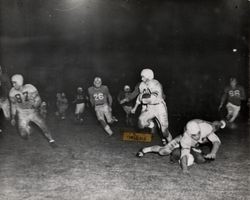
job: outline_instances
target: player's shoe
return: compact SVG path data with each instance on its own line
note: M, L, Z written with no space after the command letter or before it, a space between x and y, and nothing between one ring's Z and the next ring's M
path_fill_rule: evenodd
M54 139L50 139L49 142L50 146L54 148L57 147L57 146Z
M143 149L139 150L136 154L136 157L141 158L146 154L141 150Z
M162 143L164 146L167 145L167 141L164 137L162 140Z
M111 130L110 126L106 125L104 129L108 134L109 136L113 135L113 131Z

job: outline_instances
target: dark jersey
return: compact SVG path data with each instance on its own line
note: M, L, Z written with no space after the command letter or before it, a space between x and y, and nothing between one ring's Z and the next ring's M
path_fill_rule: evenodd
M245 100L246 96L245 98L245 92L243 88L244 87L238 86L234 87L236 88L228 87L226 88L224 92L224 95L226 95L227 101L235 105L240 106L241 104L241 100Z
M118 98L117 98L119 102L124 99L127 98L129 98L131 96L131 92L129 92L121 91L118 96ZM128 101L130 102L125 102L125 103L121 105L123 106L131 106L132 107L134 103L132 102L134 101Z
M11 87L11 83L9 78L6 74L2 74L0 77L0 98L8 98Z
M75 103L77 104L81 104L86 102L86 98L84 94L85 93L77 93L76 97L75 98Z

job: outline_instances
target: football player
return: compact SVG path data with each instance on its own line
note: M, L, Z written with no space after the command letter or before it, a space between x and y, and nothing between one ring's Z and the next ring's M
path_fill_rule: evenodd
M0 111L2 108L4 116L7 120L10 120L10 107L9 96L9 92L11 88L11 83L9 78L7 74L5 73L4 72L1 66L0 67ZM0 129L0 134L2 131L2 129Z
M126 125L133 125L131 114L131 111L133 107L133 102L129 101L130 102L124 102L123 104L122 100L131 94L131 89L129 85L125 85L123 89L119 94L117 98L119 103L121 104L123 109L126 114Z
M226 119L229 121L227 122L233 123L237 117L241 108L241 102L242 100L246 100L246 97L244 88L242 86L238 85L237 80L236 78L231 78L230 81L230 86L226 87L224 91L224 93L221 99L221 102L219 106L219 111L223 106L225 102L226 104L227 114Z
M108 88L106 85L102 85L102 81L100 77L95 77L94 79L93 86L89 87L88 89L89 99L93 108L95 109L96 115L98 120L101 124L105 131L111 136L113 133L113 132L110 127L109 124L113 123L115 120L112 115L112 108L111 110L112 104L112 96L111 96Z
M193 162L200 163L204 163L208 159L212 159L212 160L216 158L216 154L218 150L221 143L219 138L215 133L219 128L223 129L226 125L225 121L218 121L210 122L198 119L195 119L188 122L185 127L183 135L178 136L166 145L164 146L155 146L147 147L142 149L137 153L137 157L143 157L147 153L153 152L162 155L171 155L171 161L180 161L180 163L184 173L186 173L188 169L188 166L192 166ZM212 144L212 148L209 147L208 143Z
M45 136L50 144L54 144L54 139L53 139L49 130L43 118L40 116L39 109L41 103L41 99L37 90L33 85L29 84L27 84L23 85L23 76L19 74L14 74L11 79L13 86L9 94L11 105L11 118L12 116L11 122L14 127L16 123L16 117L18 120L18 127L21 137L27 139L30 135L30 122L32 122L36 124L43 132Z
M56 107L57 105L57 110L56 115L60 117L63 120L67 119L66 118L66 114L68 107L68 101L64 92L60 93L57 93L56 98L57 96Z
M86 98L82 87L78 87L77 89L77 93L74 101L72 102L76 104L75 111L75 115L76 121L80 122L81 124L83 121L83 115L85 108Z
M139 117L138 124L139 124L139 128L153 128L154 124L153 120L156 119L158 125L161 131L163 137L162 140L163 144L165 144L170 141L172 140L172 136L168 129L168 116L167 107L165 102L163 98L163 92L162 85L155 79L154 78L154 74L152 70L150 69L143 69L141 72L141 79L142 81L139 87L140 94L138 95L135 107L133 108L131 112L134 113L140 103L144 106L142 106L142 111Z

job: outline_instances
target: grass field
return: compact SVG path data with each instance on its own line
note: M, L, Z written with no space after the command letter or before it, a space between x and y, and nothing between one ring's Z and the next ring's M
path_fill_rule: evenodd
M57 121L53 116L49 116L49 125L57 142L58 148L51 148L40 132L34 127L30 140L22 140L15 129L7 124L5 132L0 139L0 200L45 200L49 199L58 200L96 200L125 200L169 199L173 200L182 199L201 199L250 199L249 185L250 163L249 153L250 135L246 124L241 124L235 130L225 129L218 134L222 141L222 145L218 153L216 161L206 164L193 166L190 170L190 175L183 175L178 164L171 164L168 157L162 157L155 154L148 154L141 159L136 158L135 154L140 147L160 143L157 135L151 143L130 142L122 141L121 121L114 128L116 134L110 138L105 134L92 115L89 115L82 126L72 124L71 118L64 121Z

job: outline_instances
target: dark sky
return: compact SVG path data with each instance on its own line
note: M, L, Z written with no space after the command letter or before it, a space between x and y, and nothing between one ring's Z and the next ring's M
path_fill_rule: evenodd
M8 68L10 74L19 72L24 74L26 80L31 82L38 86L43 93L52 94L57 90L66 90L69 94L79 83L86 88L92 83L92 79L97 75L102 77L105 83L109 85L111 91L116 94L125 82L132 85L139 81L139 73L142 68L147 67L154 69L157 79L161 81L168 96L170 103L178 99L183 95L183 99L179 100L180 104L185 104L185 98L194 103L199 99L205 102L206 97L211 96L213 100L211 104L217 103L219 94L230 76L236 76L246 87L247 79L247 55L249 10L250 2L243 0L223 0L219 1L191 0L45 0L0 0L1 22L1 33L0 37L1 51L1 63ZM235 47L238 52L232 52ZM187 91L184 96L183 91Z

